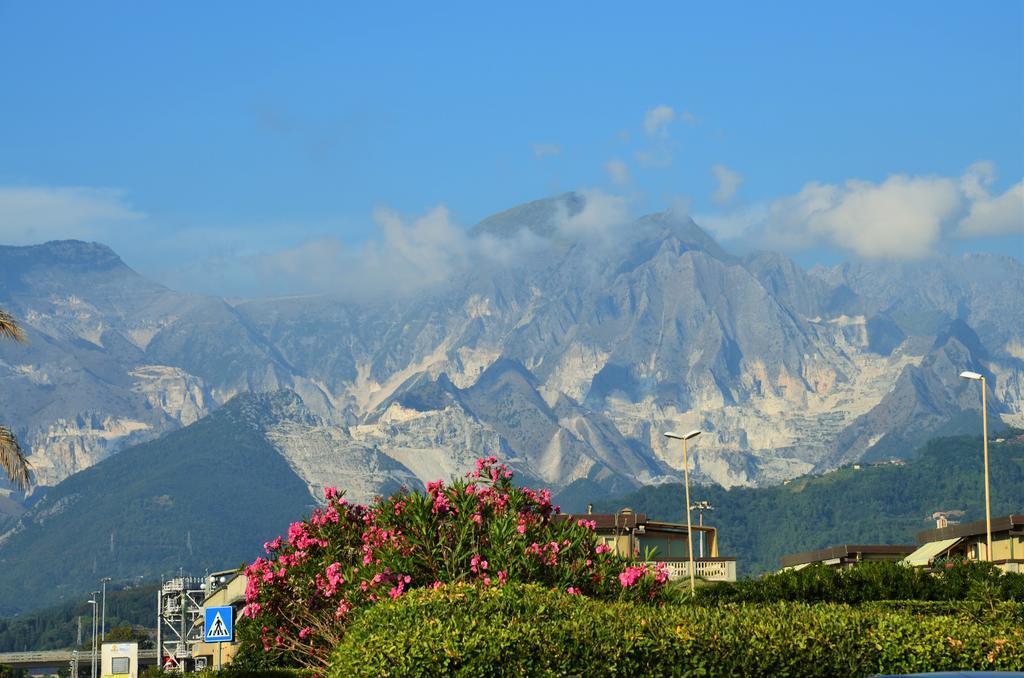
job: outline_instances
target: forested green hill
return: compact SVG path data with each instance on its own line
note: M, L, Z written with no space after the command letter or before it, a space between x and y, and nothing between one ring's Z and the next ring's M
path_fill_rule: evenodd
M82 644L87 647L91 644L92 610L85 597L12 619L0 619L0 652L15 652L33 650L61 649L74 647L78 638L78 618L82 618ZM106 626L109 638L111 630L120 627L153 630L156 626L156 600L157 584L148 584L120 590L108 589L106 599Z
M738 570L743 576L778 569L781 555L841 544L889 543L914 544L916 533L935 526L929 515L936 511L963 510L962 522L984 519L982 438L963 436L933 439L903 466L888 465L849 467L818 476L801 477L776 487L724 489L718 486L691 486L691 500L710 500L715 510L705 515L706 522L719 528L720 554L738 557ZM562 493L563 511L581 511L592 501L595 512L613 512L625 506L659 520L685 521L683 486L673 484L640 489L624 496L608 499L581 486ZM1024 512L1024 438L1019 430L999 434L1007 439L990 443L990 467L993 516Z
M114 585L139 581L157 581L163 576L183 572L200 575L205 571L234 567L261 554L263 542L285 531L290 521L308 511L313 501L306 486L262 433L259 422L271 405L273 395L243 395L190 426L115 455L57 485L0 540L0 615L14 616L59 603L83 600L103 576L113 577Z

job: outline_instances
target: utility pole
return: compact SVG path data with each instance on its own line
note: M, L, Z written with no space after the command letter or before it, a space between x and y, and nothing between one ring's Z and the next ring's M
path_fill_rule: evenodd
M97 668L97 657L96 657L98 620L97 609L99 602L97 599L99 592L93 592L92 597L88 602L92 607L93 614L91 652L91 678L96 678Z
M101 627L101 641L105 641L105 609L106 587L107 583L111 581L111 577L105 577L101 579L102 589L102 604Z

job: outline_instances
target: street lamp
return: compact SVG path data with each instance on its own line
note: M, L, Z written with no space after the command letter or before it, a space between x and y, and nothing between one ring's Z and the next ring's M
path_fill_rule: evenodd
M694 503L690 508L694 510L698 510L699 516L699 527L703 528L703 512L714 510L714 508L709 501L703 500ZM704 558L704 552L705 534L702 529L700 532L700 548L699 557Z
M986 383L984 375L970 371L962 371L959 376L965 379L980 382L981 387L982 405L983 433L984 478L985 496L987 549L986 553L988 561L992 562L992 544L989 475L987 424Z
M689 556L689 562L688 566L691 591L691 595L695 595L695 579L692 536L691 506L689 489L688 470L688 460L687 441L696 437L703 433L699 430L693 430L685 434L683 434L671 431L664 433L665 437L682 441L684 454L684 478L687 520L687 537Z
M111 581L111 577L105 577L101 579L102 589L102 602L101 625L101 641L105 641L105 609L106 587L107 583Z
M91 648L91 678L96 678L97 669L96 660L96 654L97 640L96 636L97 630L97 608L98 602L96 599L96 595L100 592L93 592L93 598L86 602L92 605L93 619L92 637Z

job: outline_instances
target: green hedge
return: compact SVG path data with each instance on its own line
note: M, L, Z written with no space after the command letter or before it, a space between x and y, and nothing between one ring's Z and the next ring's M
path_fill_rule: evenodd
M796 571L787 571L731 583L712 584L698 588L698 602L713 604L729 602L767 603L779 601L824 602L857 604L877 600L963 601L972 600L986 602L1005 600L1024 600L1024 574L1005 573L988 562L951 560L930 572L892 562L863 563L842 570L819 565L815 565Z
M725 604L715 607L687 604L650 605L602 602L525 585L511 585L493 590L454 585L435 591L419 590L361 611L334 655L330 676L485 675L719 675L850 676L944 670L1024 670L1024 633L1020 623L1024 604L1003 602L981 619L949 614L820 603Z

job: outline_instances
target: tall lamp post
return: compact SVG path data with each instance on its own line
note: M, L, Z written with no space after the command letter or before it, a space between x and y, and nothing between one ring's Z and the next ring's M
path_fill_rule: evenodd
M981 387L982 405L983 435L984 478L986 521L986 533L987 539L986 560L992 562L992 544L990 498L988 449L987 424L986 383L984 375L970 371L962 371L959 376L965 379L980 382Z
M105 577L101 579L102 589L102 600L101 623L101 628L100 635L101 641L105 641L105 629L106 587L107 583L111 581L111 577Z
M97 608L98 602L96 599L96 594L100 592L93 592L93 598L87 602L92 605L93 619L92 630L91 653L91 678L96 678L97 669L96 654L97 640L96 636L97 630Z
M689 560L688 567L691 591L691 595L695 595L695 579L692 534L691 505L689 488L688 471L688 460L687 441L696 437L703 433L699 430L693 430L685 434L683 434L671 431L664 433L665 437L682 441L683 445L684 459L684 477L687 523L688 532L687 537L689 556Z

